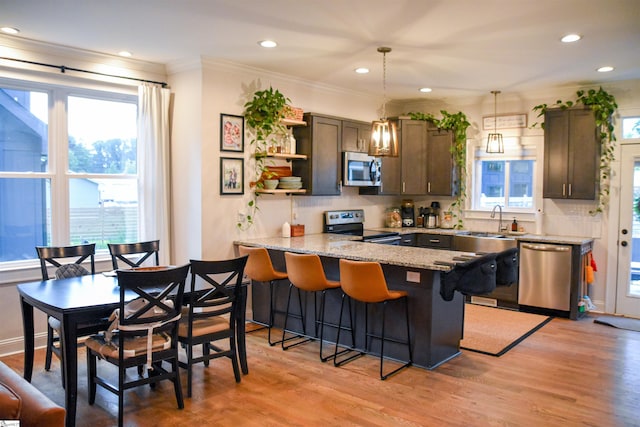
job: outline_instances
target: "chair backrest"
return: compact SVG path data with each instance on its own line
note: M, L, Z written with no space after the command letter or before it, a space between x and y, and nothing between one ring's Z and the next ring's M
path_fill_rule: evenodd
M193 321L214 316L219 316L229 313L233 318L236 313L238 299L241 289L245 267L249 256L245 255L234 259L214 261L191 260L191 291L189 295L189 332L191 332Z
M313 292L323 290L327 288L327 279L320 258L317 254L301 254L285 252L285 260L288 277L291 283L298 288L304 290Z
M496 286L510 286L518 281L518 268L519 264L518 257L518 248L513 248L497 253L496 258L496 264L497 268L496 273Z
M56 267L57 278L83 275L88 274L95 274L95 243L81 245L52 247L53 246L37 246L36 250L40 261L42 280L49 280L48 265ZM90 271L80 265L88 258L90 265ZM71 258L76 260L70 261Z
M441 272L441 285L440 294L445 301L451 301L454 296L454 292L458 291L466 295L483 295L492 292L496 286L496 253L489 253L464 262L456 264L449 272Z
M278 272L275 271L269 254L266 248L255 247L239 246L239 254L249 256L245 269L245 274L252 280L259 282L269 282L278 276Z
M190 266L188 264L183 266L149 270L117 270L117 277L120 290L119 315L119 328L121 335L146 335L146 331L141 333L148 324L161 324L169 322L153 331L156 332L167 328L168 323L177 323L182 307L186 279ZM131 303L132 295L135 295L135 303Z
M109 243L108 246L111 256L113 269L115 270L119 268L119 262L121 262L128 266L133 268L141 266L147 259L151 258L154 262L155 267L159 265L159 240L142 242L115 244ZM138 255L139 257L135 259L130 259L132 255Z
M365 262L340 259L339 263L340 273L340 280L341 286L345 294L356 300L366 302L379 302L387 300L390 296L387 285L381 265L377 262Z

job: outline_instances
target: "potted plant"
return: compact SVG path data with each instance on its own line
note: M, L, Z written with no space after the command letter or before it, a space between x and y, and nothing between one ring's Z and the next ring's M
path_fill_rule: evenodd
M251 134L250 146L255 162L255 187L260 190L264 185L261 178L269 179L274 177L265 164L270 139L277 135L281 136L286 133L286 127L281 123L285 115L285 108L290 100L278 90L271 87L267 89L256 91L252 99L244 105L244 116L247 129ZM253 223L255 214L258 210L257 203L258 192L253 191L251 200L248 202L249 212L246 216L246 220L236 224L239 229L249 228Z
M541 104L533 107L533 111L538 111L538 117L543 117L549 108L553 108L568 109L580 103L587 107L591 108L594 113L596 125L599 130L601 148L600 161L600 188L597 207L589 213L595 215L602 212L608 203L610 181L609 183L611 163L615 160L614 152L616 139L612 119L618 106L613 95L609 94L600 87L599 90L591 89L587 91L579 90L576 93L577 97L576 101L566 101L558 100L550 106L546 104ZM539 123L534 123L531 127L536 127ZM540 123L540 127L544 128L544 123Z
M414 120L422 120L431 122L439 129L452 131L454 136L454 141L451 150L456 167L458 171L458 195L455 200L451 205L454 212L453 216L457 218L455 228L459 229L463 228L462 210L463 210L466 197L466 130L471 125L463 111L453 114L441 109L442 119L438 119L430 113L413 112L408 115Z

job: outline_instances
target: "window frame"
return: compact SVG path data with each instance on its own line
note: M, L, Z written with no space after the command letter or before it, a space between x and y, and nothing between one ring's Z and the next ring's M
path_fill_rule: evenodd
M138 92L136 87L90 81L71 87L67 81L63 82L56 79L48 79L44 81L15 78L0 77L0 87L8 89L48 93L48 118L47 133L48 155L46 171L14 172L0 171L0 178L48 179L50 183L51 221L50 237L52 245L61 246L70 244L70 203L69 185L71 179L111 179L115 180L134 179L139 182L140 178L138 165L136 174L102 174L70 172L67 167L69 156L69 138L67 126L68 114L68 98L72 96L100 100L130 103L138 108ZM0 261L0 271L10 269L30 266L37 262L37 257L34 249L34 258L9 261ZM106 249L96 251L107 255ZM138 160L140 152L141 147L138 147ZM138 211L142 207L138 203Z

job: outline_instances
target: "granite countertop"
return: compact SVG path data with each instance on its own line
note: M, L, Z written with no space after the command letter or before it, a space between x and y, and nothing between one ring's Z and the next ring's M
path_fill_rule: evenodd
M276 237L257 238L233 241L237 245L256 246L271 249L303 253L315 253L322 256L341 258L364 261L377 261L385 264L440 271L449 271L451 266L438 264L438 262L455 264L457 257L474 255L473 253L434 249L375 244L358 241L359 237L346 235L321 233L288 238Z
M594 239L587 237L569 236L547 235L541 235L526 233L514 233L506 232L505 234L508 238L512 238L524 242L559 244L580 245L592 243ZM456 235L469 233L473 230L467 230L432 228L407 227L401 228L372 228L372 230L395 232L402 234L422 233L427 234Z

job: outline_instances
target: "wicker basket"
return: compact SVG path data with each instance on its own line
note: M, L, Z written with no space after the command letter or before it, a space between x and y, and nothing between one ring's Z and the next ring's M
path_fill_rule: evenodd
M287 119L299 121L302 121L303 117L303 112L304 112L302 108L295 107L288 105L287 104L284 108L284 118Z

